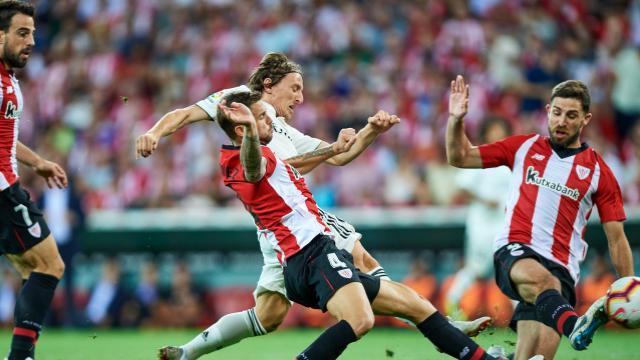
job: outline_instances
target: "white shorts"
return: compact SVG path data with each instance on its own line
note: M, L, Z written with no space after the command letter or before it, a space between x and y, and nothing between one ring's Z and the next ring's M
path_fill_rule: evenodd
M256 288L253 294L255 299L264 292L276 292L281 294L286 297L286 291L284 283L284 277L281 265L277 258L276 254L268 240L258 232L258 239L264 262L259 280ZM360 233L356 232L354 227L350 224L332 214L319 209L321 215L324 221L331 230L337 248L346 250L351 253L356 241L360 240L362 236Z

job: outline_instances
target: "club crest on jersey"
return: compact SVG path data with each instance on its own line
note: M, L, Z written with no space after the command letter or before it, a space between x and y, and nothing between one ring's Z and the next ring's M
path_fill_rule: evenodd
M337 271L339 275L343 277L344 278L349 279L351 278L353 274L351 270L349 269L342 269Z
M28 232L34 237L36 238L40 238L41 234L41 228L39 224L39 223L36 222L35 224L28 228Z
M8 118L15 119L19 117L19 115L17 107L10 101L8 101L6 106L5 115L4 113L5 118Z
M590 169L580 165L577 165L576 168L576 172L578 176L579 179L582 180L586 179L589 175L590 173Z
M540 174L533 166L529 166L526 173L525 182L527 184L537 185L537 186L546 188L555 192L561 195L566 196L572 199L577 201L580 196L579 189L573 189L561 183L550 181L545 178L540 176Z

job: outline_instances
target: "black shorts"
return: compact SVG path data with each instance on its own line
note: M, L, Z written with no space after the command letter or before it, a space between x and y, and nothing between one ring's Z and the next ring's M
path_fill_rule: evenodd
M533 250L525 244L519 243L512 243L504 246L497 250L494 255L495 279L498 286L504 294L510 298L519 302L514 311L510 326L515 332L518 320L537 320L535 308L534 304L526 303L522 297L518 294L515 284L511 281L509 274L514 263L518 260L526 258L532 258L539 262L557 278L561 284L562 294L572 306L576 306L576 295L574 281L567 269L557 263L547 259Z
M283 270L287 295L289 299L304 306L319 309L326 311L326 306L328 302L338 289L352 282L361 282L370 302L374 300L378 293L380 286L379 278L358 271L353 264L351 255L346 251L338 249L332 239L324 235L319 235L295 255L287 259Z
M19 186L18 181L8 188L0 192L0 254L19 254L31 248L42 241L49 236L50 231L42 213L31 200L28 192Z

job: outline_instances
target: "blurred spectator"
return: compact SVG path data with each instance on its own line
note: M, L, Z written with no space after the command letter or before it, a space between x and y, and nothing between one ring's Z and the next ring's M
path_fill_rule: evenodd
M437 284L435 276L429 272L429 268L426 261L421 257L416 257L411 264L409 272L407 276L401 282L415 290L418 294L426 299L433 300L437 288Z
M115 259L108 259L103 264L101 277L91 292L85 312L88 319L93 325L104 327L113 326L119 326L122 307L126 299L126 294L124 289L121 284L120 266Z
M150 316L153 307L157 302L160 299L161 293L159 285L159 280L156 266L153 262L149 261L143 264L140 273L140 277L138 281L134 292L136 300L140 303L141 309L141 317L145 318Z
M151 317L147 320L147 324L152 326L169 327L191 327L203 325L200 321L205 310L203 306L205 302L203 292L192 283L192 279L190 271L186 263L182 262L176 263L172 272L171 285L167 292L163 292L163 297L152 306Z
M14 308L16 297L22 286L21 280L18 274L13 269L3 266L1 269L0 296L0 328L7 326L8 327L13 326L14 314Z

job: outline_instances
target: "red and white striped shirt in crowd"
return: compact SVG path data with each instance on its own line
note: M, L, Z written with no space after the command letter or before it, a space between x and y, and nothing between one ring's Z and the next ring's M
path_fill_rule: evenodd
M295 169L276 157L272 151L266 146L261 146L262 155L267 161L266 172L262 179L255 183L248 182L244 177L244 173L240 158L240 147L224 145L221 150L220 161L223 178L225 185L233 189L248 211L252 214L261 236L266 236L276 252L280 262L284 262L288 258L294 255L312 241L316 236L323 234L331 236L330 230L321 218L316 203L306 185L304 180Z
M18 177L18 171L16 155L19 127L19 120L23 107L23 98L19 86L18 81L13 72L7 70L2 62L0 62L0 191L6 189L17 181Z
M494 250L513 242L526 244L539 254L566 267L577 284L579 277L579 265L585 257L588 246L583 239L586 224L594 204L597 206L601 223L626 220L620 188L611 170L593 149L585 145L576 153L567 154L564 158L553 150L549 138L534 134L509 137L492 144L483 145L479 147L484 168L506 165L512 169L510 190L506 206L506 223L504 229L497 237L494 244Z

